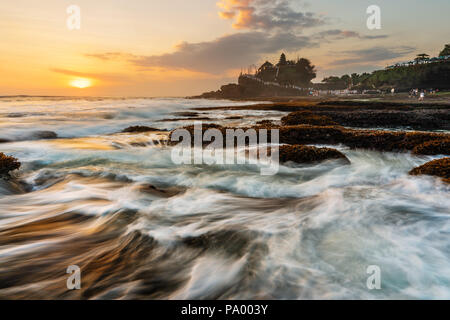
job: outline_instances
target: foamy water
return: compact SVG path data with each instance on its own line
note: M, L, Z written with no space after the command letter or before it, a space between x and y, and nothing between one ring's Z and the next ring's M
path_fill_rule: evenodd
M129 125L145 125L170 130L188 122L161 122L157 120L180 117L171 113L188 111L194 107L238 104L227 101L168 99L90 99L0 98L0 138L14 141L0 144L0 151L18 157L23 165L17 176L26 183L27 193L14 192L9 185L0 184L0 298L93 298L228 299L450 299L450 206L449 187L433 177L412 177L407 174L410 169L438 157L418 157L405 153L382 153L338 147L353 163L347 166L334 162L303 166L282 166L275 176L262 176L257 165L174 165L171 160L171 148L150 142L164 140L164 133L116 134ZM212 111L200 113L221 123L231 123L229 116L245 116L238 123L251 123L262 117L277 119L279 112ZM66 270L69 265L78 265L82 271L82 290L67 291ZM381 290L369 290L366 284L370 264L381 268ZM36 140L36 132L52 131L64 139Z

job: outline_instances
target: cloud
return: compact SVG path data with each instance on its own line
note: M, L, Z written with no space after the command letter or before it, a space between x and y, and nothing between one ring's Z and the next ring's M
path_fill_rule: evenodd
M324 19L311 12L301 12L293 9L289 0L222 0L217 4L221 10L218 15L223 19L234 20L233 27L237 29L268 30L275 30L273 29L288 31L295 29L299 30L304 28L313 27L324 24Z
M383 39L388 37L388 35L372 35L374 36L362 35L357 32L348 30L332 29L333 30L328 30L320 32L313 36L318 38L325 39L333 39L333 40L350 38L367 39Z
M383 61L390 60L402 57L415 51L416 48L408 46L403 46L396 48L378 47L374 47L366 49L347 51L341 53L350 57L348 58L335 60L333 63L335 65L358 64L363 63L378 62Z
M128 60L138 67L157 67L176 68L199 71L209 73L221 73L228 70L247 66L254 63L260 59L262 55L274 54L283 51L296 51L303 48L317 46L308 37L295 35L291 33L278 33L271 35L263 32L253 31L255 32L237 33L220 37L212 41L195 43L184 42L178 45L173 53L168 53L160 55L155 55L131 58L133 59Z
M361 36L361 38L366 39L382 39L390 37L387 35L364 35L366 36Z
M135 55L127 53L119 52L107 52L105 53L99 53L89 54L85 54L86 57L95 58L104 61L114 60L121 59L125 59L129 58L136 57Z

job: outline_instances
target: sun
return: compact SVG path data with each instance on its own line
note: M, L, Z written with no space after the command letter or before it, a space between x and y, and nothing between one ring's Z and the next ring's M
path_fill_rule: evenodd
M90 79L82 78L78 78L76 79L75 79L70 82L70 86L81 89L88 88L88 87L92 86L92 82Z

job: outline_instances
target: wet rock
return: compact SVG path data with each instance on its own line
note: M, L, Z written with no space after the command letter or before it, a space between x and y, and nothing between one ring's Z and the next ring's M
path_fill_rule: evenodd
M353 148L357 148L391 152L398 151L411 151L417 146L432 140L439 141L446 140L450 138L449 134L444 134L421 132L401 132L373 130L358 130L348 129L337 126L321 126L300 125L296 126L284 126L279 128L280 132L280 142L287 144L343 144Z
M265 126L270 127L275 125L273 121L269 120L264 120L256 122L256 125L261 126Z
M341 126L317 126L309 125L279 126L266 123L250 127L235 128L231 127L224 127L214 124L206 124L202 125L202 135L208 129L217 129L222 133L224 144L226 140L226 132L228 128L234 130L241 129L245 134L250 129L254 129L259 140L259 130L271 130L275 129L279 130L279 141L271 141L271 133L268 134L268 141L263 141L263 143L269 142L293 145L324 144L343 144L351 148L365 149L389 152L402 152L411 151L420 145L433 141L433 145L450 139L450 134L423 132L389 131L379 130L358 130L345 128ZM429 148L426 154L442 154L447 142L445 142L438 148ZM192 146L194 143L194 125L182 128L187 130L190 134ZM169 145L176 145L179 141L171 141L173 132L171 131ZM203 141L203 145L208 145L212 142L207 141Z
M426 142L417 146L413 149L413 153L415 154L422 155L436 155L441 154L446 155L450 155L450 139L445 139L447 140L434 140Z
M222 141L225 141L225 133L226 128L216 124L202 124L201 129L201 136L203 137L204 132L208 130L209 129L217 129L222 132L224 140ZM194 125L190 125L182 128L180 128L188 131L190 135L191 139L191 145L194 145L195 140L194 142L195 127ZM181 138L180 141L173 141L172 138L173 134L175 130L170 133L168 141L169 146L170 145L176 145L181 142L183 142ZM202 144L204 145L208 145L212 142L206 141L205 142L202 138Z
M279 147L279 156L280 162L286 162L290 161L298 163L314 163L324 161L326 160L339 159L343 160L346 164L351 164L348 158L338 150L329 148L319 148L311 146L297 145L284 145Z
M401 127L419 130L450 130L450 109L448 104L416 104L409 102L398 102L398 103L370 101L326 101L318 103L312 100L303 100L305 101L283 102L278 102L270 104L259 104L243 106L205 107L194 109L200 111L227 110L231 111L242 110L264 110L290 112L309 112L317 116L322 116L327 117L333 122L347 127L368 128L392 128ZM294 122L285 124L301 124L324 125L316 122Z
M200 114L197 112L175 112L171 114L175 116L186 117L196 117Z
M411 175L425 175L436 176L442 178L445 183L450 183L450 158L446 157L448 158L444 158L425 163L424 165L415 168L408 173Z
M289 114L281 119L283 125L292 125L307 124L311 125L322 126L337 125L337 123L331 120L331 118L326 116L318 115L308 111L297 111Z
M159 198L169 198L180 194L186 191L186 188L180 187L176 187L160 188L153 185L148 184L144 184L139 186L140 191L143 192L156 196Z
M205 120L203 121L210 120L214 120L208 117L190 117L188 118L167 118L159 120L161 122L168 122L185 121L196 121Z
M257 238L257 232L249 230L231 229L226 229L213 232L209 232L198 236L186 237L181 239L183 244L192 248L198 248L205 251L210 251L217 254L219 252L238 257L242 256L248 252L249 248L252 243L253 239Z
M58 137L56 133L52 131L37 131L32 134L31 138L34 139L40 140L41 139L55 139Z
M18 160L18 159L11 156L8 156L3 153L0 152L0 176L3 176L8 177L10 172L16 170L20 168L21 164Z
M168 131L164 129L159 129L151 127L145 126L130 126L123 130L122 129L122 133L140 133L158 131Z
M243 119L243 117L241 116L230 116L224 119L229 120L236 120Z

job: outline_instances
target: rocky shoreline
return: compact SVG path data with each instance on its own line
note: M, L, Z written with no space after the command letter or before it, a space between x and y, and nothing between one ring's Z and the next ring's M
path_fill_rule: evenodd
M271 120L262 120L250 127L238 127L243 130L252 129L258 131L262 129L279 129L280 143L286 144L280 147L280 162L294 161L298 163L312 163L332 159L345 159L349 162L342 153L335 149L327 148L317 148L309 145L319 144L334 145L344 145L353 149L361 149L374 150L382 152L410 152L416 155L450 155L450 133L426 132L440 130L446 131L450 130L450 105L446 103L433 103L427 104L381 101L364 102L360 101L321 101L314 103L310 101L282 102L244 106L238 106L203 108L193 108L197 111L232 110L253 110L291 112L281 118L281 125ZM448 160L436 161L412 170L410 174L417 175L421 174L438 176L449 182L448 170L450 162ZM214 128L225 134L226 129L237 129L237 127L225 127L215 124L203 124L203 130ZM365 129L374 127L381 128L404 128L424 131L401 131ZM194 127L189 126L184 128L193 133Z
M259 104L247 106L233 106L202 108L195 108L196 111L230 110L250 110L271 111L288 112L301 111L313 113L314 115L328 117L330 120L329 124L336 123L343 126L362 128L402 128L416 130L450 130L450 104L444 103L428 103L424 104L410 102L369 101L371 102L336 100L326 101L303 100L294 102L280 102L265 104Z
M225 134L226 129L254 129L257 133L263 129L268 130L275 129L279 130L280 154L280 162L313 163L328 160L343 160L347 164L351 163L340 151L330 148L318 148L311 145L344 145L352 149L364 149L385 152L410 152L416 155L425 156L450 155L450 134L443 132L427 132L427 130L450 130L450 104L420 104L378 101L367 102L357 101L306 101L268 103L243 106L232 106L201 108L195 108L191 111L175 114L183 118L170 119L176 121L211 119L197 111L234 110L246 110L278 111L287 114L280 121L266 120L257 121L251 126L224 126L212 123L202 125L203 130L214 128ZM448 159L423 165L411 171L412 175L425 174L439 176L449 183L448 170L449 163ZM3 181L8 181L11 172L20 168L20 162L13 157L0 153L0 175ZM167 131L169 145L174 145L170 138L173 132L143 125L136 125L122 129L121 133L136 134ZM373 128L410 128L425 130L419 131L364 129L368 127ZM182 127L193 134L194 125ZM225 118L239 120L245 116L230 116ZM57 134L51 136L45 135L40 138L55 139ZM161 122L168 121L164 118Z

